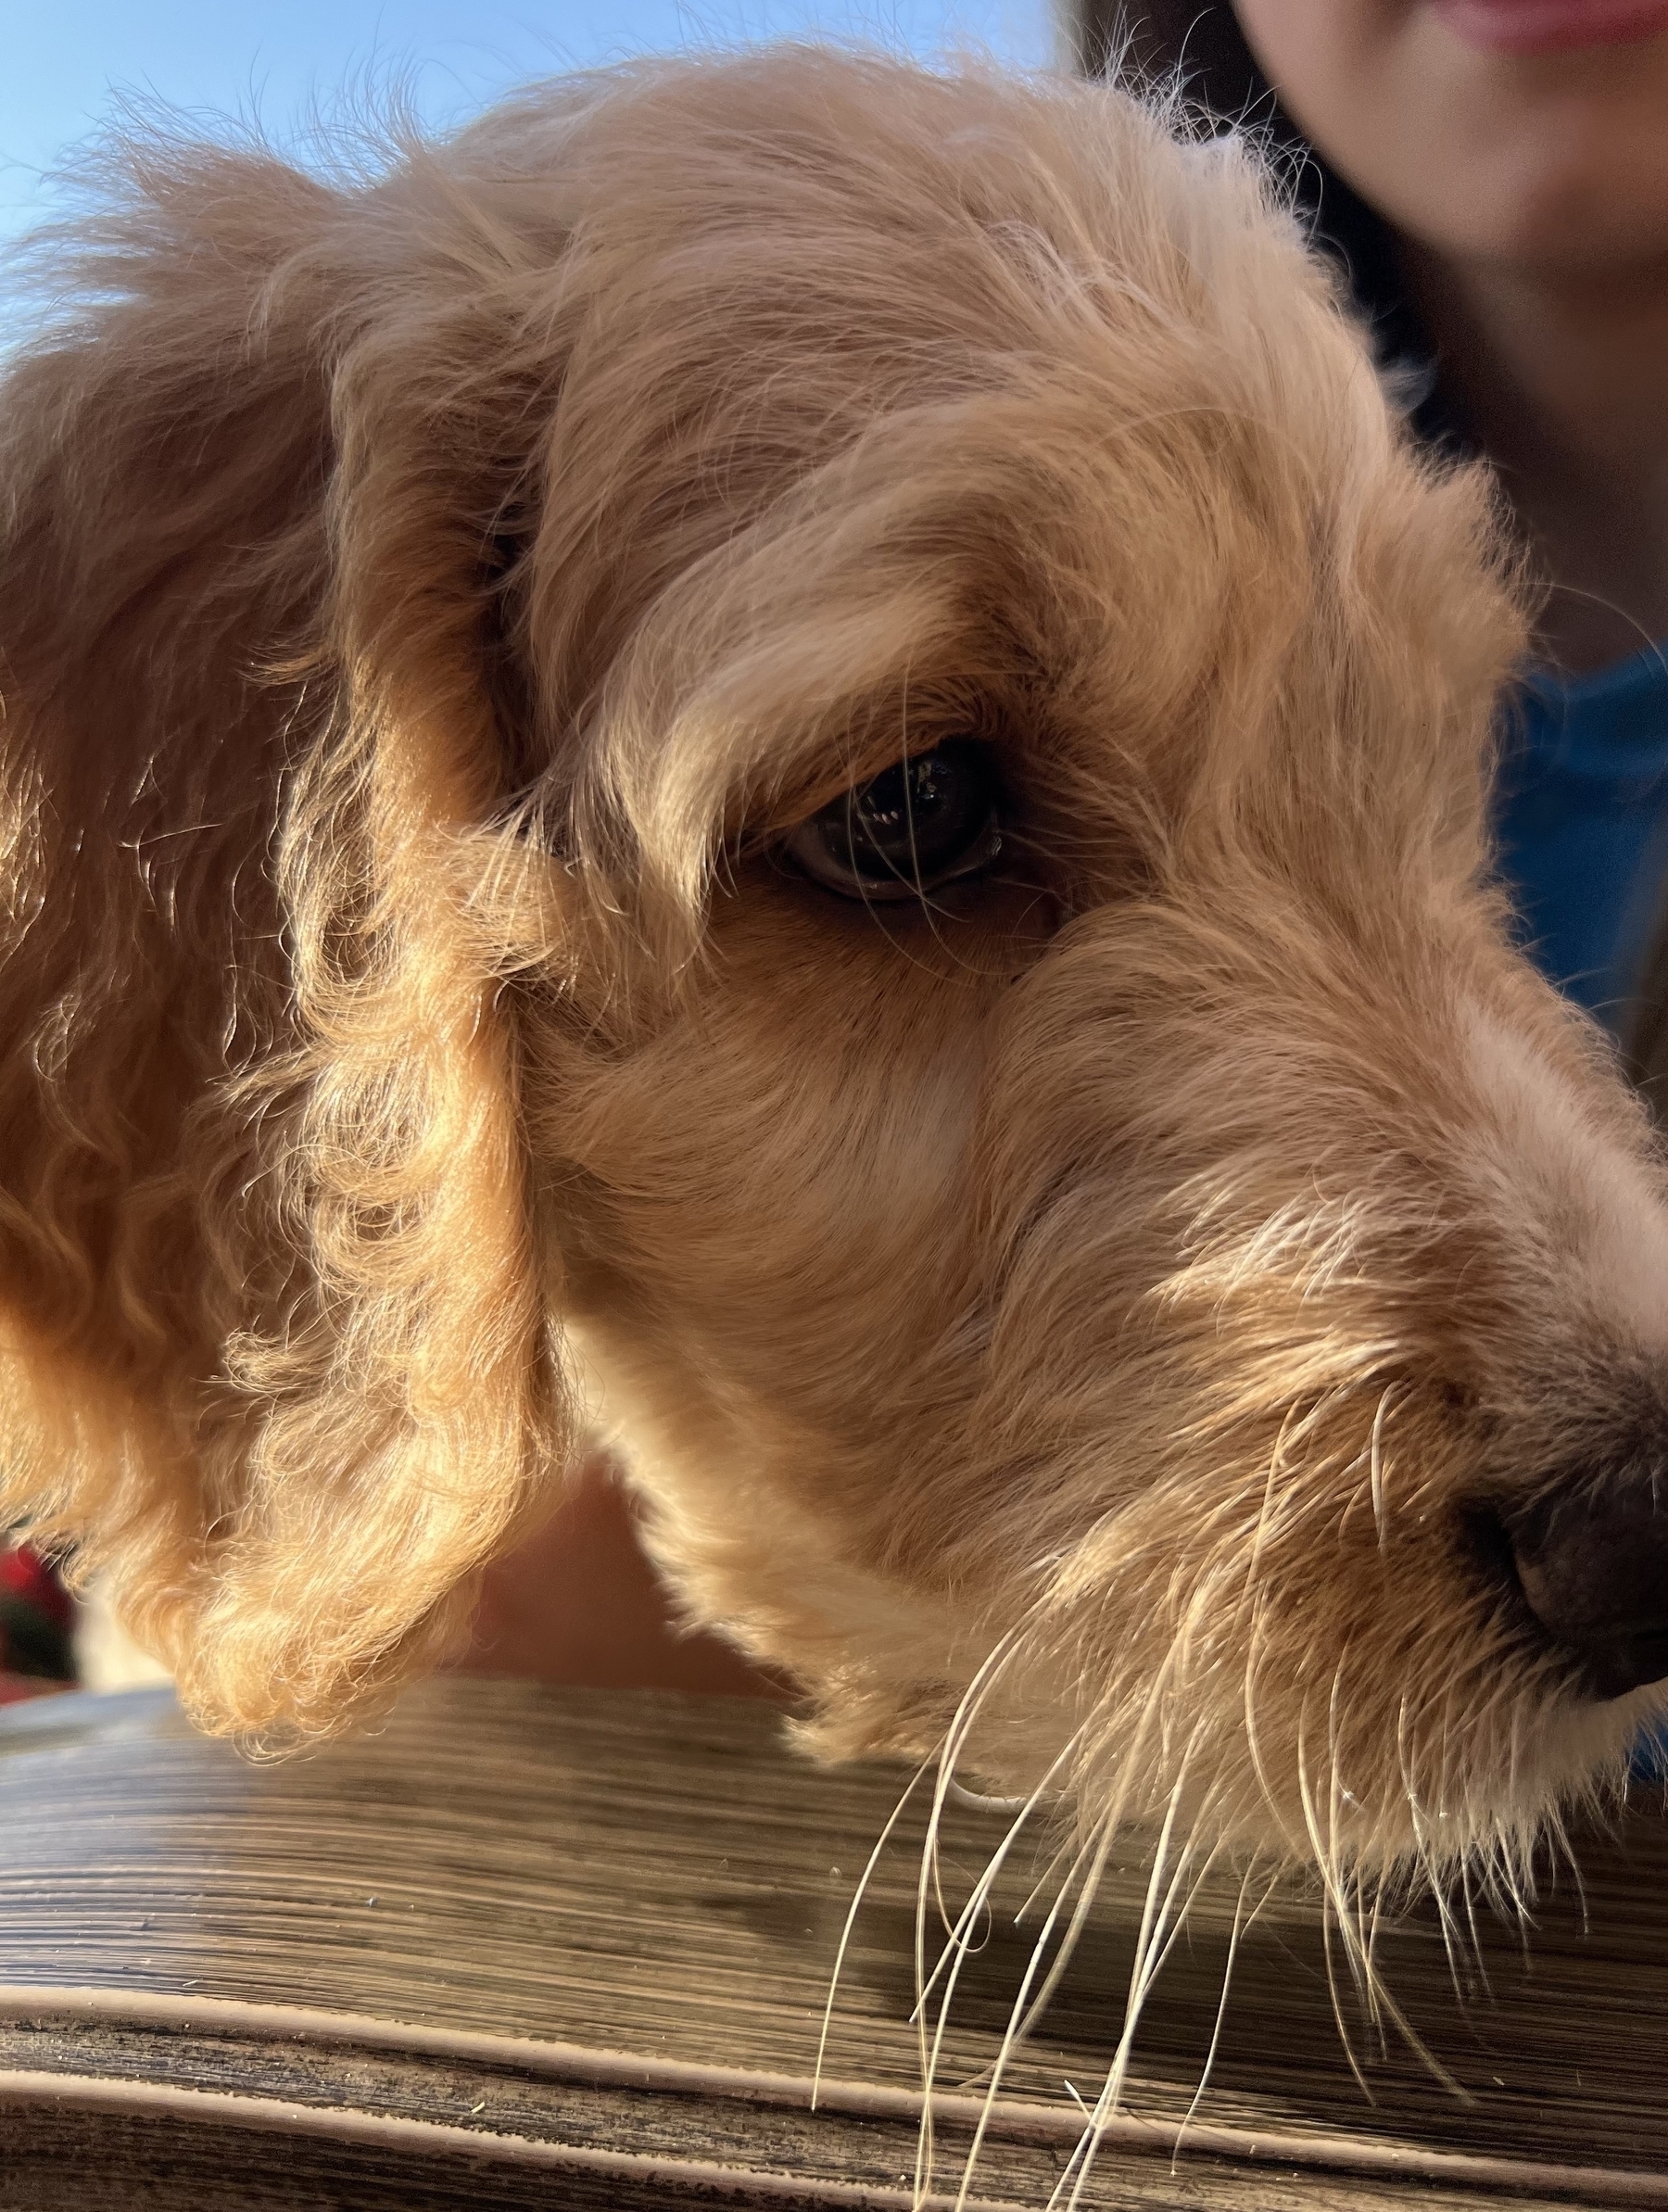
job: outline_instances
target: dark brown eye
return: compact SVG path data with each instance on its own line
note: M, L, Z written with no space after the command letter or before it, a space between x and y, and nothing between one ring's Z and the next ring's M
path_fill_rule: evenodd
M786 850L813 880L845 896L871 901L898 901L920 897L944 883L977 873L994 860L1001 845L996 772L989 747L968 740L952 740L888 769L870 782L847 792L800 827L787 841Z

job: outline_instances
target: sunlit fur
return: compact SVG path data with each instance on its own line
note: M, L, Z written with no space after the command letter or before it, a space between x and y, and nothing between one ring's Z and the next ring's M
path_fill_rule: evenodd
M1484 480L1415 456L1323 272L1246 152L1104 90L797 52L643 66L538 89L443 144L404 143L322 182L257 148L138 140L113 156L93 213L32 249L48 306L0 396L5 839L0 1278L8 1334L6 1510L79 1548L207 1725L274 1738L335 1729L452 1645L478 1568L514 1539L588 1433L622 1445L686 1605L805 1685L822 1750L929 1749L963 1710L966 1764L998 1789L1078 1788L1090 1855L1114 1819L1155 1819L1189 1846L1319 1861L1340 1901L1363 1869L1472 1863L1510 1889L1536 1829L1608 1775L1651 1696L1584 1703L1472 1554L1462 1510L1524 1499L1626 1420L1657 1421L1668 1321L1668 1224L1647 1130L1596 1034L1534 976L1483 878L1487 733L1526 632ZM926 904L866 910L801 879L779 852L787 829L901 755L968 733L998 748L1007 793L1001 862Z

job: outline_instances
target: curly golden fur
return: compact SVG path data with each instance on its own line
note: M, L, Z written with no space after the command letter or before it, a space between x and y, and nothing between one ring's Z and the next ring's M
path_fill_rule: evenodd
M334 1729L451 1645L477 1569L510 1544L587 1435L621 1442L686 1605L805 1685L827 1751L928 1747L954 1722L983 1774L1346 1867L1505 1853L1621 1759L1650 1691L1594 1704L1532 1638L1464 1534L1474 1503L1526 1498L1618 1421L1659 1422L1668 1225L1651 1141L1604 1047L1515 950L1485 850L1488 733L1526 626L1485 481L1411 449L1337 295L1248 151L1116 92L791 50L642 67L540 88L455 136L321 182L256 147L130 143L95 212L35 248L53 306L6 373L0 445L5 848L0 1288L8 1339L5 1509L98 1572L207 1725L269 1735ZM952 739L993 748L1003 789L1001 855L913 903L842 901L784 857L784 838L842 791Z

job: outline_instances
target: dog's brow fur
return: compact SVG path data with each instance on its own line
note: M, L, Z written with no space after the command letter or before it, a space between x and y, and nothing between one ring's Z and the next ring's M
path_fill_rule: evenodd
M0 1288L8 1339L5 1508L99 1574L207 1724L272 1737L336 1727L454 1643L477 1568L513 1540L588 1432L622 1444L686 1605L804 1683L824 1750L927 1749L946 1731L999 1786L1075 1785L1091 1861L1119 1817L1349 1868L1481 1858L1510 1886L1539 1825L1619 1762L1644 1700L1584 1704L1476 1567L1460 1524L1473 1499L1529 1497L1609 1422L1660 1420L1664 1220L1656 1155L1602 1045L1532 972L1485 878L1488 734L1526 624L1485 478L1412 451L1334 290L1246 147L1119 93L797 50L638 67L538 89L459 134L321 182L256 148L138 139L114 151L94 211L33 248L52 305L6 376L0 441L6 931L0 979ZM1003 851L987 874L872 913L799 877L783 833L905 755L971 736L999 765Z

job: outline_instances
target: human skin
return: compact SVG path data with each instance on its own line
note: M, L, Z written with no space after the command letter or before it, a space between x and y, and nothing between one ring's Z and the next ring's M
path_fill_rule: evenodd
M1396 231L1405 281L1443 358L1445 382L1481 447L1496 465L1550 592L1540 626L1546 656L1572 672L1598 667L1668 634L1668 7L1622 18L1612 0L1234 0L1246 39L1285 106L1320 152Z

